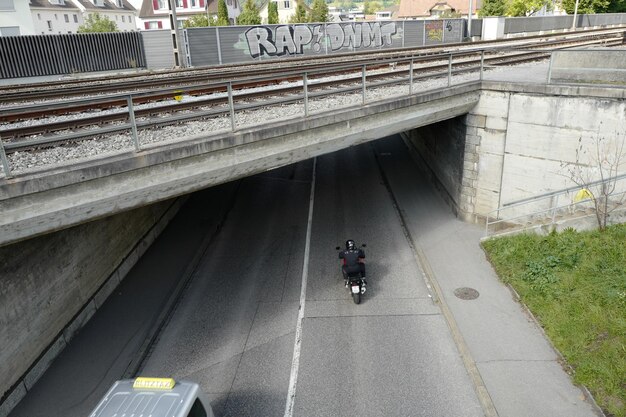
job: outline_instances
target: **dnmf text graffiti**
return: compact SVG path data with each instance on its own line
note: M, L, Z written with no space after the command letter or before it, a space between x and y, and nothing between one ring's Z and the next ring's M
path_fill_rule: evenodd
M327 38L327 45L334 53L343 49L355 49L371 47L380 47L392 45L392 36L397 33L395 22L379 23L360 22L355 24L343 25L339 24L313 25L290 25L276 26L274 33L270 26L256 26L247 30L245 34L250 54L253 59L263 55L272 56L295 55L303 54L304 46L309 45L314 52L320 52L322 48L322 42Z

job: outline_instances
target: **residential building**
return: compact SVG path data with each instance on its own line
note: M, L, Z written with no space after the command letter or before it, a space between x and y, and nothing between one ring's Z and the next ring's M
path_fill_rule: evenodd
M30 12L36 35L76 33L79 26L83 24L83 16L81 10L70 0L30 0Z
M260 15L262 23L267 24L268 20L268 9L270 1L277 3L278 15L278 19L279 23L284 24L289 22L291 18L295 13L297 5L296 0L268 0L264 1L260 8Z
M8 36L31 35L37 34L32 19L28 1L22 0L0 0L0 36Z
M71 0L81 11L85 20L91 14L97 13L101 16L105 16L116 24L119 31L133 31L137 30L136 13L136 9L132 6L128 0Z
M142 29L148 30L155 29L171 29L169 17L170 12L168 0L143 0L142 6L139 15L139 21L138 26ZM218 0L173 0L176 4L176 15L178 22L178 27L182 29L184 21L195 15L202 14L206 14L212 18L216 18L218 7ZM239 0L226 0L230 24L234 24L241 10Z
M375 12L375 20L379 21L386 20L392 20L397 18L398 10L399 12L399 7L398 5L394 5L386 8L382 10Z
M460 17L467 17L469 8L469 0L400 0L399 10L397 16L400 19L419 19L438 18L442 15L452 13L459 14ZM482 2L481 0L476 0L472 2L472 16L474 17L480 9Z

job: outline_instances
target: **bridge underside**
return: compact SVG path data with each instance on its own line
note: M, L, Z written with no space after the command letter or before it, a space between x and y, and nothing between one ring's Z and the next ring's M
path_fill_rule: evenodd
M271 123L263 126L219 135L190 137L175 143L147 148L138 153L127 153L87 163L55 169L15 179L0 181L0 246L15 242L185 194L334 151L466 114L478 104L480 83L476 82L432 93L378 102L358 108L347 108L305 118Z

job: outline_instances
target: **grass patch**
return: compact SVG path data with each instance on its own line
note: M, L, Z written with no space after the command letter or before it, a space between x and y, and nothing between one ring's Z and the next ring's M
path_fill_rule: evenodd
M626 417L626 224L608 227L604 232L579 232L569 229L561 233L553 233L547 236L528 234L493 239L483 242L483 246L502 281L511 284L519 294L523 302L534 314L555 346L562 354L574 370L573 380L588 387L599 405L607 415Z

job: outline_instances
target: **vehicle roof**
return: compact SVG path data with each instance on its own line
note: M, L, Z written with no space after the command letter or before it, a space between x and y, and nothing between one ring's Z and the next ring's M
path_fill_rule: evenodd
M134 380L126 380L116 381L89 417L120 417L124 416L143 417L181 417L187 415L199 393L199 386L193 382L177 381L172 389L141 389L133 388ZM208 403L204 403L205 407L210 407ZM211 411L206 410L211 415Z

